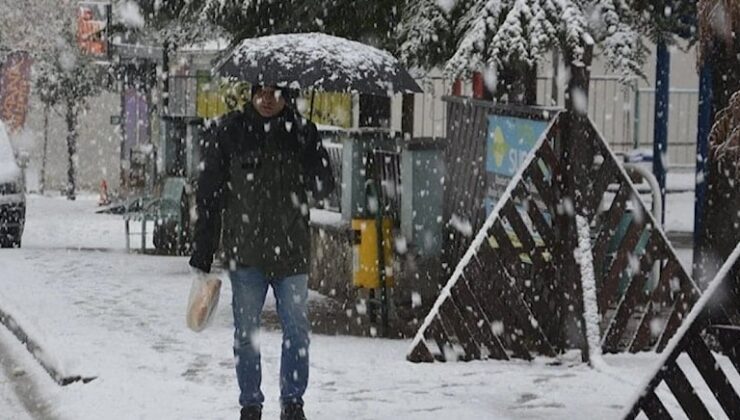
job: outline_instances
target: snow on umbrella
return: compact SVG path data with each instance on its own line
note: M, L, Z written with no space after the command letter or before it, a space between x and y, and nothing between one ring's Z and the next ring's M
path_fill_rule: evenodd
M273 35L244 40L230 51L228 55L219 61L214 70L215 75L234 78L254 84L279 86L294 89L311 89L321 91L353 92L386 96L395 93L406 93L423 92L409 74L392 55L385 51L354 41L319 33Z

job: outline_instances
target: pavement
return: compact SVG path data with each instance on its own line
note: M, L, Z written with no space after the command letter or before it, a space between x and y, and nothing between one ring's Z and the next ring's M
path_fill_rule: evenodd
M58 387L16 339L0 326L0 404L4 409L0 419L98 419L102 416L113 419L229 419L238 411L230 342L232 334L228 281L222 291L222 303L211 328L197 335L184 328L184 310L190 279L186 258L126 254L121 216L97 215L93 198L82 197L76 202L31 195L24 249L0 251L0 305L10 308L52 354L48 355L70 374L99 377L91 383ZM465 419L513 418L574 418L587 411L594 418L611 418L619 413L654 360L654 355L616 355L605 358L615 370L598 373L576 362L554 366L547 359L530 363L488 361L454 364L413 365L405 361L408 341L324 336L319 332L342 332L320 320L313 327L309 417L332 419L425 419L431 416ZM277 416L275 401L280 342L273 300L268 297L263 338L264 383L268 398L266 417ZM312 292L310 299L311 310L342 314L346 311L324 296ZM691 248L679 248L679 259L690 266Z

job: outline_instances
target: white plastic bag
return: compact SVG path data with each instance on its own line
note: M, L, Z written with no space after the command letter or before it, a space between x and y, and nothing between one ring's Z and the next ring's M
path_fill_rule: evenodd
M216 275L196 275L193 280L189 296L186 317L187 327L196 332L202 331L209 325L218 303L220 295L221 280Z

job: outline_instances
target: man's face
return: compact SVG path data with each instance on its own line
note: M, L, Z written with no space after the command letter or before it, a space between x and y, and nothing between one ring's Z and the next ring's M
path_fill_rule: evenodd
M276 116L282 111L285 106L285 100L282 96L280 90L270 87L260 87L255 93L252 98L253 106L260 115L267 118Z

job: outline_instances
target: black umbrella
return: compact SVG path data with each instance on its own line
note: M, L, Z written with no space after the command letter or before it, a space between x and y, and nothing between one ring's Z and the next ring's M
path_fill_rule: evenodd
M422 91L415 81L393 56L387 52L361 43L320 33L274 35L244 40L230 51L227 56L220 60L214 69L214 74L246 81L252 84L285 87L292 89L340 92L352 92L384 96L389 96L395 93L417 93Z

